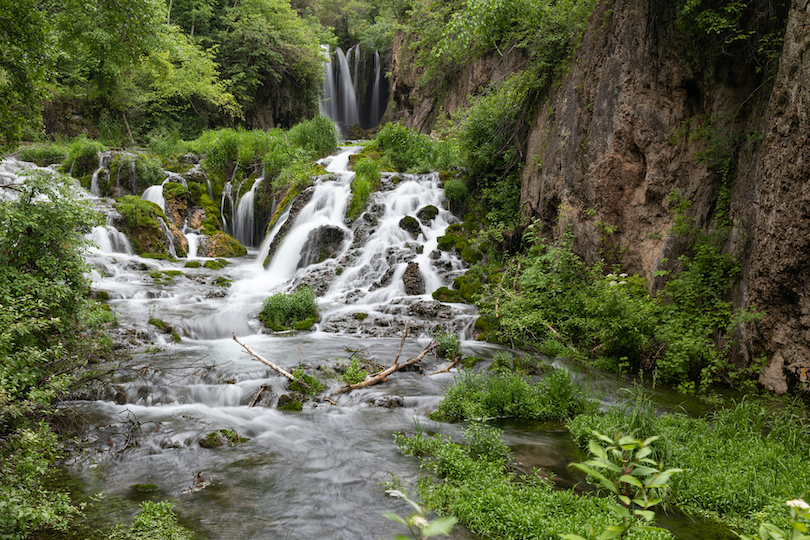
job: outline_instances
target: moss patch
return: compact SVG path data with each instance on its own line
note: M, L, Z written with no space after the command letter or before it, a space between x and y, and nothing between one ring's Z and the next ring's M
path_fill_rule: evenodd
M234 430L228 429L220 429L220 430L212 432L200 439L199 444L204 448L210 449L225 446L233 446L248 441L248 439L240 436Z

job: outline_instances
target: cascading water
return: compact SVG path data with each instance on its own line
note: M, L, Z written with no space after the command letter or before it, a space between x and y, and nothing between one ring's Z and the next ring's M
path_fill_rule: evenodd
M462 266L454 255L435 252L436 238L454 218L443 207L442 191L436 175L387 175L365 214L347 228L344 215L352 173L346 171L350 149L323 162L337 179L319 181L308 204L296 215L281 218L262 245L279 234L286 219L291 225L268 270L262 263L269 251L234 260L223 271L184 267L182 263L138 257L113 241L113 229L92 231L101 247L87 253L94 287L108 294L126 340L143 340L130 377L124 372L111 394L95 401L77 401L66 404L94 422L84 435L90 449L72 462L69 470L94 492L103 492L121 514L136 514L144 497L129 486L150 483L159 486L153 500L171 499L177 512L209 538L236 539L276 538L354 540L358 538L389 538L404 531L398 523L380 517L386 511L408 516L412 508L402 500L387 497L381 484L395 475L409 488L423 474L416 459L401 456L392 441L394 432L412 432L414 419L426 426L444 388L453 383L454 374L423 375L415 372L396 372L387 383L356 391L305 404L302 412L285 413L275 407L280 396L288 392L285 380L247 356L231 338L234 332L256 352L285 368L320 366L326 373L347 362L348 351L364 350L367 356L387 366L398 352L400 329L389 330L407 320L413 332L402 348L402 358L414 357L429 341L429 329L452 327L457 319L472 320L471 308L434 302L428 295L437 283L447 284ZM563 427L524 423L501 423L504 442L515 449L516 469L530 472L534 465L568 479L572 444ZM255 317L267 295L313 279L324 279L319 304L321 319L317 331L292 334L264 334ZM318 219L346 234L334 256L305 268L296 267L301 254L285 246ZM234 446L211 449L199 445L205 435L220 429L233 429L247 440ZM415 262L425 283L425 295L406 295L400 277L408 263ZM434 219L424 219L415 235L401 230L399 220L431 204L439 209ZM473 369L487 369L489 359L504 348L465 339L462 352L486 359ZM34 165L0 161L0 185L22 183L21 170L34 170ZM588 371L589 383L606 396L614 395L621 379ZM183 336L179 344L148 321L161 318ZM462 437L462 425L436 424L430 428L457 440ZM199 492L188 492L199 475L213 482ZM168 269L184 275L156 281L150 274ZM427 373L447 364L430 356L424 362ZM455 540L475 538L460 525L450 535ZM295 265L273 270L279 259L295 259ZM319 374L331 391L343 384ZM435 308L428 316L415 309L429 304ZM260 406L248 406L264 387ZM221 286L222 276L233 281L231 288ZM573 371L586 369L572 363L566 367ZM362 322L352 315L367 314ZM380 283L388 273L388 285Z
M334 121L344 137L354 125L358 125L363 129L369 129L379 125L384 111L382 109L388 101L388 83L381 75L383 68L379 52L375 51L371 57L367 58L371 53L362 54L359 43L345 53L339 48L335 49L334 59L328 60L324 63L325 76L320 101L322 113Z
M166 182L165 180L163 183L151 186L145 189L141 197L142 200L152 202L158 205L165 214L166 208L165 199L163 195L163 189Z
M250 190L241 197L233 216L233 236L245 246L255 246L254 204L255 196L255 192L263 180L263 176L255 180Z
M90 194L95 197L100 197L101 195L100 182L99 184L101 174L106 172L109 176L109 172L108 168L112 153L111 151L105 151L103 152L99 152L99 164L97 169L93 174L91 179Z

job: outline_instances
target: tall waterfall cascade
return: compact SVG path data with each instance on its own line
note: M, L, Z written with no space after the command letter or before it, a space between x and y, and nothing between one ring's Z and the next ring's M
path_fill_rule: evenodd
M324 63L325 75L320 102L321 111L336 123L342 135L346 136L353 127L357 126L365 130L378 126L382 118L388 99L389 88L387 80L382 75L383 67L379 51L362 51L359 43L345 52L339 47L335 50L333 57L326 51L329 60Z

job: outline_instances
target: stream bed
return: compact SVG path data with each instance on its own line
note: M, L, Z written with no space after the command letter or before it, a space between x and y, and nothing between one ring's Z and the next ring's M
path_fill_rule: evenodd
M348 157L360 147L350 147L323 162L329 174L317 180L307 203L285 228L281 221L258 246L220 270L134 256L125 237L110 226L92 231L97 247L87 254L95 290L106 293L119 318L123 338L139 347L129 367L121 371L109 396L66 404L86 420L85 449L68 467L87 492L101 492L111 502L108 518L123 520L135 513L141 500L171 500L183 521L211 539L381 539L405 532L400 525L381 516L386 512L409 515L410 505L385 493L386 483L399 479L411 492L420 472L418 459L402 457L393 442L395 432L413 433L416 424L461 441L463 424L437 424L428 419L457 372L428 375L447 363L430 355L422 362L423 372L396 372L386 383L305 403L301 412L284 412L275 408L288 383L249 355L232 339L235 335L259 354L288 370L300 365L326 382L327 394L344 384L336 378L323 378L323 373L345 364L356 351L386 367L396 357L404 327L411 329L401 351L401 359L416 357L431 340L431 332L453 332L461 338L463 353L483 359L473 369L484 370L501 347L469 339L476 312L470 305L437 303L429 293L463 273L464 265L455 254L437 250L437 239L456 218L444 208L443 190L437 175L386 174L365 215L349 225L345 219L353 173L348 170ZM529 472L535 467L554 475L560 487L573 488L583 481L567 465L583 457L562 425L501 420L504 442L513 449L516 470ZM318 291L319 320L312 332L268 333L256 318L264 299L275 292L288 292L304 283ZM609 407L630 381L558 359L554 366L567 369ZM333 256L312 263L313 240L322 229L339 239ZM231 429L246 440L231 446L205 448L199 444L206 435L222 429ZM661 409L691 408L676 395L655 390L653 401ZM401 227L402 220L429 206L438 207L436 217L421 219L416 232ZM458 525L450 537L457 539L477 538ZM143 494L131 486L154 483L159 490ZM167 322L171 332L159 330L150 320ZM678 538L705 538L699 529ZM686 518L680 517L672 527L684 529ZM101 209L110 208L107 200L95 199ZM257 406L248 406L265 387Z

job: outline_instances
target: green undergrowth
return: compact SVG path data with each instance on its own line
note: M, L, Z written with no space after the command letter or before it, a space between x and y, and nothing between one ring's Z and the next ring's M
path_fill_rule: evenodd
M588 524L599 531L615 523L616 519L608 499L587 495L577 495L573 490L556 490L551 483L538 475L520 476L509 469L511 453L500 439L501 431L481 424L471 424L465 431L464 443L459 444L437 434L430 436L421 431L412 436L396 434L395 441L404 455L421 457L423 469L433 473L420 479L418 490L423 502L441 514L455 516L473 533L484 538L557 540L560 533L573 533L586 534ZM630 534L629 539L662 539L672 538L667 532L650 531Z
M309 286L303 286L290 293L276 293L265 299L258 317L266 327L276 331L293 330L309 330L317 320L317 303L314 291Z
M444 391L444 398L440 403L436 412L431 415L433 419L442 421L483 420L498 418L514 418L547 421L563 421L585 411L594 409L595 405L578 386L574 384L566 371L554 369L546 376L534 383L521 374L505 370L488 373L465 372L456 378L455 384Z
M376 162L366 158L360 158L354 162L355 176L351 184L351 188L352 198L347 213L347 218L352 221L358 218L365 210L368 204L371 194L379 189L380 181L380 171Z
M137 515L133 524L127 530L119 526L109 537L110 540L190 540L195 538L195 533L179 524L170 502L166 501L161 502L143 501L141 505L141 512Z
M645 282L638 276L608 270L603 263L587 264L574 252L572 235L567 232L557 244L539 238L531 225L523 237L529 248L510 261L497 284L485 283L479 301L483 319L489 327L486 337L518 347L538 350L549 356L571 356L589 360L609 371L629 373L647 372L684 392L706 391L717 382L742 382L750 373L737 372L730 360L730 349L734 345L738 323L762 317L752 311L735 311L727 298L740 265L731 255L722 251L723 231L706 233L696 228L693 220L684 217L689 201L680 201L678 205L675 232L688 240L687 252L676 261L664 262L670 270L659 271L668 280L655 299L650 296ZM716 340L724 345L720 349L715 345Z
M731 407L719 410L706 418L691 418L682 414L657 415L649 403L638 402L632 407L615 408L604 414L586 414L578 416L567 425L578 445L585 448L594 431L602 433L632 432L638 437L659 436L653 456L655 460L663 460L668 467L677 467L685 470L670 481L670 502L686 512L717 519L751 534L756 532L761 522L766 521L784 526L789 515L783 501L806 496L810 483L810 464L807 459L810 443L807 433L807 420L788 411L773 412L752 401L744 400Z

